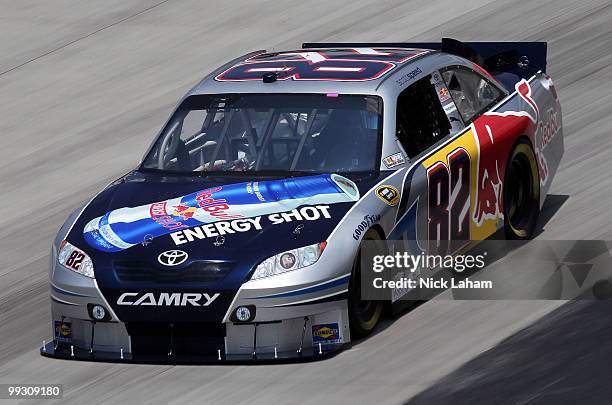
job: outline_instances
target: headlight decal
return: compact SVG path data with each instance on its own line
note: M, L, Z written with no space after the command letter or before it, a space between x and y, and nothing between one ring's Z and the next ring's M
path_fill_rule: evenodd
M87 277L94 278L94 271L93 264L90 257L84 252L68 242L64 240L61 244L58 254L58 263L70 270Z
M255 280L264 278L311 266L318 261L328 242L323 242L283 252L266 259L258 265L250 279Z

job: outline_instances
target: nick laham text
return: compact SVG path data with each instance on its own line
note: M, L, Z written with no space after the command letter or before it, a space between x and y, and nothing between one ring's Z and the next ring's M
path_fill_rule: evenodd
M404 277L398 279L389 281L381 278L373 278L373 284L374 288L381 289L414 289L418 288L433 289L493 289L493 282L489 280L472 280L468 278L462 279L455 279L453 278L447 279L427 278L411 279Z

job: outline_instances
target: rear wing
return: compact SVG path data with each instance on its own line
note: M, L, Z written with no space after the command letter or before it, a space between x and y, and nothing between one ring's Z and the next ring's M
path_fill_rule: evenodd
M522 78L528 79L539 71L546 72L547 42L463 42L449 38L442 38L441 42L400 42L378 43L303 43L302 49L323 48L339 48L343 47L356 48L360 47L375 48L417 48L439 50L443 52L460 56L474 62L483 67L494 75L501 73L510 73Z

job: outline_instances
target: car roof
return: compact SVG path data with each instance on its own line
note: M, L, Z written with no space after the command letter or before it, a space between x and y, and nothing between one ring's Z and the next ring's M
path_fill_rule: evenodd
M380 47L382 48L334 48L304 49L274 52L258 51L236 59L222 66L207 76L187 94L252 93L318 93L375 94L380 84L390 77L394 76L415 61L435 52L428 49ZM263 78L265 74L276 74L276 81L264 84Z

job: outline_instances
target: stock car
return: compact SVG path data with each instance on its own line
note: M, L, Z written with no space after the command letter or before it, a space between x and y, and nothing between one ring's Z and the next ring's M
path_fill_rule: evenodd
M230 62L208 75L186 94L147 151L137 168L115 180L67 218L52 246L50 280L53 340L44 343L40 354L56 358L126 362L195 362L262 361L323 357L349 345L351 340L369 334L376 326L386 303L361 299L359 248L368 240L417 240L430 251L453 253L466 241L482 240L501 230L510 239L531 238L539 213L563 153L561 110L554 84L546 72L546 42L465 42L445 38L438 43L307 43L297 51L251 53Z

